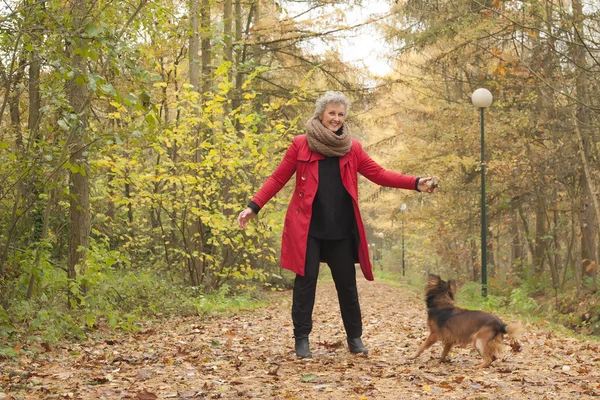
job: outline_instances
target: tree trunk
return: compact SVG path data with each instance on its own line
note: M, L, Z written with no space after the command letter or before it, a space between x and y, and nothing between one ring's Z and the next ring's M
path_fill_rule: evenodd
M29 149L33 143L39 143L39 134L41 101L40 90L40 75L41 65L39 55L35 50L30 52L28 89L29 91L29 113L27 126L30 138L28 144ZM39 195L36 190L37 182L33 183L35 198L31 200L39 203L35 209L34 224L34 241L37 242L47 239L48 233L47 217L49 216L49 210L51 206L51 202L49 197L44 207L38 201ZM32 272L30 276L30 281L28 285L27 300L31 299L35 287L36 273ZM40 248L38 246L33 267L38 270L38 265L40 258Z
M84 271L86 254L89 244L91 224L90 213L90 188L86 147L88 140L88 127L89 107L87 87L85 83L87 74L85 60L75 51L84 46L86 41L79 33L84 29L87 10L87 0L74 0L73 4L72 17L74 31L67 46L68 57L71 61L74 74L68 85L68 99L73 110L77 117L73 124L68 142L71 164L78 168L71 168L69 174L70 206L68 257L68 279L75 279L77 275L77 267Z
M560 265L560 257L559 253L560 249L560 246L558 238L558 218L556 209L553 213L554 219L554 230L551 229L553 238L552 244L553 248L552 249L549 245L546 249L547 254L546 255L551 274L552 282L554 290L558 290L560 285L559 271Z
M235 42L236 46L235 51L235 58L236 72L235 76L234 93L232 103L232 107L235 111L241 104L241 88L243 81L243 75L240 67L242 63L242 31L243 29L241 0L235 0L234 5L235 36Z
M518 224L517 220L517 216L515 212L513 212L511 220L510 228L511 234L511 267L515 268L518 266L520 270L523 265L523 245Z
M525 234L526 240L530 254L531 254L532 258L535 257L535 244L531 237L529 226L527 219L527 216L524 211L520 206L518 209L519 216L520 216L523 227ZM528 272L523 269L522 273L526 274Z
M189 55L189 75L190 83L197 92L200 88L200 65L199 52L200 36L198 14L199 16L199 0L190 0L190 26Z
M201 45L202 58L201 59L202 66L201 70L202 74L202 96L211 89L212 85L211 72L211 45L210 41L212 36L211 31L211 17L210 0L202 0L201 9L201 25L200 29Z
M584 273L593 277L593 288L597 291L597 267L598 257L597 233L600 226L600 206L593 176L591 171L590 162L594 151L592 145L594 140L593 134L588 127L592 126L589 110L585 105L590 97L588 91L589 80L587 69L586 51L582 40L583 30L583 8L580 0L572 0L574 33L575 42L572 46L573 59L577 68L577 73L575 85L575 95L578 101L576 110L574 114L574 125L584 174L581 180L583 190L582 231L582 256Z
M19 56L19 66L17 70L13 75L10 81L6 96L9 110L10 120L10 129L15 137L15 154L18 155L17 162L22 163L25 155L23 137L20 125L20 89L17 87L22 83L24 70L26 65L26 61L22 53ZM23 210L26 206L25 191L23 180L15 185L14 196L14 202L11 215L8 232L6 232L6 241L4 246L0 251L0 276L2 276L3 270L3 265L7 262L10 249L15 239L18 221L21 219Z
M29 82L28 86L29 90L29 106L28 129L30 135L29 146L33 143L37 142L40 123L40 118L41 100L39 84L40 84L40 70L41 68L39 55L34 50L30 54L29 77Z
M547 233L546 226L546 209L542 194L536 190L536 229L534 247L534 270L537 275L541 275L544 269L546 249L546 237Z
M224 0L223 7L223 25L224 53L224 60L231 63L231 64L228 70L228 81L232 83L233 73L233 48L232 25L233 12L232 7L233 5L232 0Z
M479 282L481 274L481 264L478 255L479 247L475 239L471 239L470 244L470 254L472 269L472 282Z

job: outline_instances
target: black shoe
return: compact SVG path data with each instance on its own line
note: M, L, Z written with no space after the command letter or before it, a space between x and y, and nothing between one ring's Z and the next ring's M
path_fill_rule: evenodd
M352 339L347 338L347 340L349 347L351 353L357 354L362 353L365 355L369 354L368 353L368 349L364 346L360 337Z
M296 338L295 341L295 351L297 356L301 358L312 358L312 355L310 351L308 337L303 337L305 338Z

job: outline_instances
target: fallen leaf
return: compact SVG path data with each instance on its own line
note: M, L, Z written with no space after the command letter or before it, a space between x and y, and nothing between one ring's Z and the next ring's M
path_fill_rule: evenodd
M445 381L444 381L439 384L439 385L441 388L454 390L456 388L449 383Z
M105 376L101 376L92 379L88 381L88 384L93 385L98 385L107 383L111 381L112 380Z
M54 375L57 378L61 380L66 380L71 378L73 374L72 372L62 372Z
M519 342L515 341L512 341L510 342L511 352L516 353L521 352L522 350L522 346Z
M338 341L334 342L323 341L318 343L328 349L336 349L342 347L343 344L342 341Z
M595 269L596 267L596 263L594 262L592 262L588 264L585 269L587 271L585 272L589 272Z
M312 374L305 374L300 377L300 381L303 382L309 382L314 381L317 377L316 375Z
M280 365L275 365L274 367L269 370L267 374L269 375L276 376L280 367Z
M155 400L159 398L153 393L149 392L145 389L143 389L143 390L137 393L135 399L140 400Z
M151 378L152 374L147 370L141 369L143 370L139 370L136 375L136 380L138 380L142 381Z

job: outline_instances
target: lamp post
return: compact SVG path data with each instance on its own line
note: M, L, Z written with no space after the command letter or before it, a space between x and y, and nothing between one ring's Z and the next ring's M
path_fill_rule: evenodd
M404 216L402 215L401 223L402 237L402 276L405 276L405 251L404 230ZM408 206L404 203L400 205L400 210L403 215L406 210Z
M490 91L484 88L479 88L472 93L472 102L474 106L480 109L481 131L481 235L482 257L482 267L481 271L482 277L482 296L487 297L487 242L486 235L487 231L486 218L485 183L485 175L484 130L484 110L492 104L493 97Z

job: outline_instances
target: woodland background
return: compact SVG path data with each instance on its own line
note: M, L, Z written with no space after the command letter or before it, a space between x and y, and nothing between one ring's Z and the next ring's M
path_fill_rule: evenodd
M278 163L294 134L299 134L314 109L314 100L326 90L341 90L354 101L348 121L370 155L386 168L412 175L441 177L441 186L434 196L382 188L361 179L361 204L378 275L419 284L427 271L458 279L467 295L478 296L480 278L480 147L479 112L469 102L474 89L485 86L494 94L494 104L486 112L486 126L489 296L478 301L479 308L509 307L555 320L586 334L600 334L600 296L598 289L600 159L598 153L600 110L600 6L594 1L409 0L389 2L389 12L366 20L386 41L393 73L375 77L359 64L345 62L338 39L352 34L357 27L347 23L344 12L351 9L369 15L369 1L159 0L149 1L71 0L6 0L0 9L0 357L16 356L23 340L49 344L64 338L79 338L100 327L134 331L139 319L233 308L261 300L261 291L286 288L292 278L278 266L279 241L289 190L279 194L245 232L236 227L235 217ZM402 230L404 228L406 276L402 276Z

